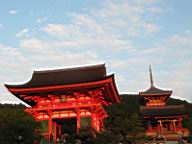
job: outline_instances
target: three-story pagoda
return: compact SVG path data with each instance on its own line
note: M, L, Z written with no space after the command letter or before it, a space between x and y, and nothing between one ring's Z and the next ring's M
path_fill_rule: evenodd
M172 92L172 90L163 90L154 86L153 78L152 73L151 67L149 68L150 74L150 86L146 91L142 91L138 93L145 101L145 106L140 106L140 112L145 124L146 124L146 134L152 136L159 134L174 133L180 134L184 136L188 134L188 130L184 128L183 129L182 122L184 116L185 118L186 114L185 109L183 105L166 105L166 103L167 99L171 96Z

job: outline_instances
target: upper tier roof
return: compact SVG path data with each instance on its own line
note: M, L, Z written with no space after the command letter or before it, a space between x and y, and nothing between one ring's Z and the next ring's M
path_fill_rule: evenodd
M172 91L170 90L164 90L154 87L156 86L151 86L150 88L145 91L138 93L141 95L171 95L172 93Z
M157 95L170 96L172 94L172 90L163 90L156 87L154 85L152 73L151 66L149 67L150 75L150 87L145 91L139 92L139 95L144 96Z
M176 116L185 115L186 113L185 109L183 105L176 105L172 106L153 106L155 107L141 106L140 109L141 115L144 117L161 117L172 116Z
M114 74L106 76L106 68L104 64L101 65L87 66L74 68L62 69L54 70L38 71L34 71L34 72L30 81L26 83L18 85L11 85L5 84L5 85L10 92L23 101L32 106L36 104L33 100L27 99L25 98L29 96L32 98L39 97L45 98L49 96L49 94L54 95L58 95L62 94L71 95L75 92L89 93L90 91L95 89L102 88L103 94L103 96L108 103L118 103L120 100L117 88L115 83Z
M87 82L100 80L106 77L106 68L104 64L102 64L100 65L88 66L72 68L62 69L51 70L39 71L34 71L32 76L31 80L26 83L18 85L6 84L4 85L8 88L27 88L40 87L58 85L63 85L70 84Z

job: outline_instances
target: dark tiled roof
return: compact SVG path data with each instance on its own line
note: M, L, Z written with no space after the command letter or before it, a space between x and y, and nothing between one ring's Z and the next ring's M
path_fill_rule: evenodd
M108 104L115 103L119 103L120 100L118 91L115 83L114 74L108 75L106 75L106 68L104 64L100 65L98 65L81 67L64 69L55 70L37 71L34 72L32 77L30 81L24 84L18 85L9 85L5 84L5 85L11 93L23 101L32 106L33 106L37 103L33 100L33 98L38 97L46 97L50 94L57 95L64 94L69 95L74 94L74 92L86 93L87 92L94 89L105 87L103 90L103 96L105 100L102 99L102 103L105 104L108 102ZM26 99L29 95L32 99Z
M169 96L173 93L172 92L171 90L163 90L154 86L153 78L151 66L149 67L150 77L150 87L145 91L140 92L139 95L143 96L154 95L161 95L166 96L164 95Z
M145 91L138 93L142 96L143 95L154 95L152 94L157 95L171 95L172 93L172 91L170 90L164 90L154 87L156 86L151 86L150 88Z
M186 113L184 106L185 105L173 105L175 106L171 105L173 106L141 106L140 108L140 112L143 118L144 117L152 117L157 116L161 117L166 116L174 116L185 115Z
M106 76L106 68L104 64L99 65L89 66L72 68L62 69L51 70L39 71L34 71L34 72L30 81L24 84L18 85L12 85L6 84L4 85L8 88L21 88L40 87L44 86L63 85L67 84L80 83L94 81L100 80L105 78Z

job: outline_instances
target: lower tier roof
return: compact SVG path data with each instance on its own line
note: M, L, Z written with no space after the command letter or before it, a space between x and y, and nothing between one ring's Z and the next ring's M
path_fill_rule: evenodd
M179 116L186 115L186 113L184 105L174 105L170 106L141 106L140 109L141 116L145 118L146 117L164 117L175 116Z

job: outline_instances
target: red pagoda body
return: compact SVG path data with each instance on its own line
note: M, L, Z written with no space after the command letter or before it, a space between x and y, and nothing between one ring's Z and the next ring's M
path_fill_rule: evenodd
M187 136L188 134L188 130L184 128L183 129L182 122L183 118L187 116L186 115L185 109L183 105L166 105L166 100L171 96L172 92L171 90L163 90L155 87L153 83L153 80L151 68L150 66L150 80L151 84L150 88L145 91L139 93L140 96L145 99L146 104L145 106L141 106L140 108L140 112L145 124L147 129L146 134L149 136L154 136L160 134L162 135L167 134L178 134L183 136Z
M48 126L47 137L49 141L53 138L55 143L57 137L61 134L61 127L57 121L57 119L61 121L65 119L76 118L76 128L77 134L81 127L81 118L89 117L91 120L90 124L92 129L93 129L97 132L101 131L103 127L103 121L108 115L103 107L103 105L107 106L113 103L119 103L120 101L119 95L116 87L114 79L114 75L106 76L106 68L104 64L102 65L88 66L82 67L63 69L54 70L38 71L34 71L34 72L30 81L24 84L20 85L11 85L5 84L9 91L21 100L31 106L25 110L30 113L37 121L48 121Z

